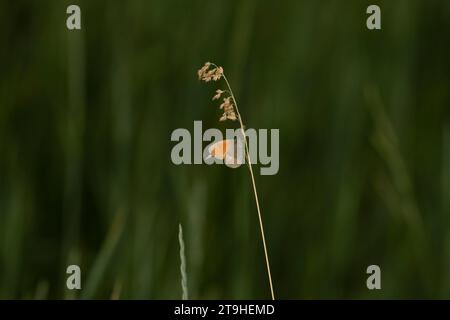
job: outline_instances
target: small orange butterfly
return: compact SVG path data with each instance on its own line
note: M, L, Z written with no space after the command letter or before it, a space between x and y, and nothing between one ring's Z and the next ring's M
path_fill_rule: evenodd
M237 168L244 163L244 149L242 143L239 139L226 139L211 144L208 148L208 155L206 159L210 159L212 156L216 159L224 161L225 165L231 168Z

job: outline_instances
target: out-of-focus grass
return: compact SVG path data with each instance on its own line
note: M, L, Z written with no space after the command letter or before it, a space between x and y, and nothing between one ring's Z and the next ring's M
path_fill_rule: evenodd
M90 299L94 298L101 283L108 267L110 267L112 257L115 252L122 235L125 225L125 213L120 211L119 211L113 222L100 251L96 257L96 259L90 269L81 296L84 299Z
M370 32L365 28L365 10L371 1L196 1L133 1L115 3L80 1L83 30L70 33L65 27L67 2L1 1L0 6L0 225L0 298L83 298L159 299L180 297L178 223L183 224L190 298L269 298L254 204L249 196L251 185L244 168L233 170L219 166L174 166L170 160L170 133L177 127L192 129L194 120L203 120L204 128L215 126L216 109L207 103L210 92L196 82L196 69L209 59L222 64L230 75L248 128L280 128L280 170L277 176L257 176L275 289L279 298L446 298L450 290L450 206L449 69L450 2L438 0L377 1L382 9L382 31ZM79 264L82 271L82 292L65 290L67 264ZM382 291L367 291L365 270L369 264L379 264L382 271Z
M442 201L442 223L447 226L450 222L450 179L450 122L447 122L443 128L442 145L443 143L442 154L442 191L441 195ZM448 268L448 261L450 261L450 230L446 227L443 235L444 239L443 248L443 253L441 261L441 270L444 270L443 281L441 281L441 293L444 297L448 292L448 287L450 284L450 274L446 271Z
M188 286L187 276L186 265L186 261L185 246L184 242L182 228L180 223L179 228L179 234L180 256L180 272L181 280L182 296L182 300L187 300L189 299Z

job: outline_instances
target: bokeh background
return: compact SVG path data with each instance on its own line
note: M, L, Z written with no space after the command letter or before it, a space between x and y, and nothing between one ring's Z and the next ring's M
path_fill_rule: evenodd
M171 132L178 127L193 130L193 120L203 120L203 127L229 128L230 123L217 123L221 111L209 100L217 86L198 82L196 70L208 60L223 66L236 94L247 128L280 128L280 169L278 175L256 177L265 225L276 296L285 299L342 298L450 298L450 0L347 1L325 0L260 1L256 0L228 1L137 0L125 1L40 1L2 0L0 10L0 298L177 299L181 297L178 225L183 225L190 299L270 299L257 216L247 168L232 169L221 166L191 165L176 166L170 161ZM82 291L66 290L66 266L77 263L82 269ZM382 31L368 31L366 7L372 3L382 6ZM79 4L82 14L82 31L66 30L67 5ZM382 267L382 290L368 291L366 268L373 263Z

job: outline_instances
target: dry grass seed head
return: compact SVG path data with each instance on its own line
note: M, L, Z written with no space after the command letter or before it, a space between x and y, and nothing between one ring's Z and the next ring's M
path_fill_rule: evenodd
M199 80L207 82L220 80L224 76L224 71L222 67L216 66L210 62L206 62L197 72ZM223 99L223 103L220 105L220 109L223 109L223 114L218 121L232 120L233 121L238 120L234 108L234 106L231 95ZM226 92L225 90L217 89L214 96L213 95L212 100L217 100L221 98L222 94ZM210 69L212 65L214 67Z
M217 88L216 93L213 97L212 100L216 100L220 99L221 96L225 91L218 89Z
M213 65L209 62L206 62L204 66L197 71L199 80L206 81L204 82L216 81L220 80L223 75L223 68L221 67L215 67L211 69L209 68Z

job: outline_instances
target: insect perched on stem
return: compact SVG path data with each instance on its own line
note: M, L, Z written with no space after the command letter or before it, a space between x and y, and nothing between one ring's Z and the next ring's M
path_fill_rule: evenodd
M250 173L257 210L263 246L270 289L272 299L275 300L275 298L268 254L262 218L256 185L251 162L248 144L245 132L245 127L237 105L236 100L223 68L211 62L207 62L197 71L198 79L205 82L218 81L222 79L225 81L227 90L217 89L212 99L214 101L222 98L222 102L219 107L224 112L218 121L224 121L229 120L234 121L238 120L240 125L245 155ZM225 164L231 167L235 167L240 166L239 159L235 158L235 154L230 155L229 150L239 150L239 146L233 147L236 142L232 140L222 140L211 145L208 150L210 157L214 157L225 161Z
M242 141L239 139L225 139L212 144L208 147L208 151L209 155L206 159L213 158L220 160L222 160L225 165L231 168L237 168L244 163L243 158L244 149L243 148Z

